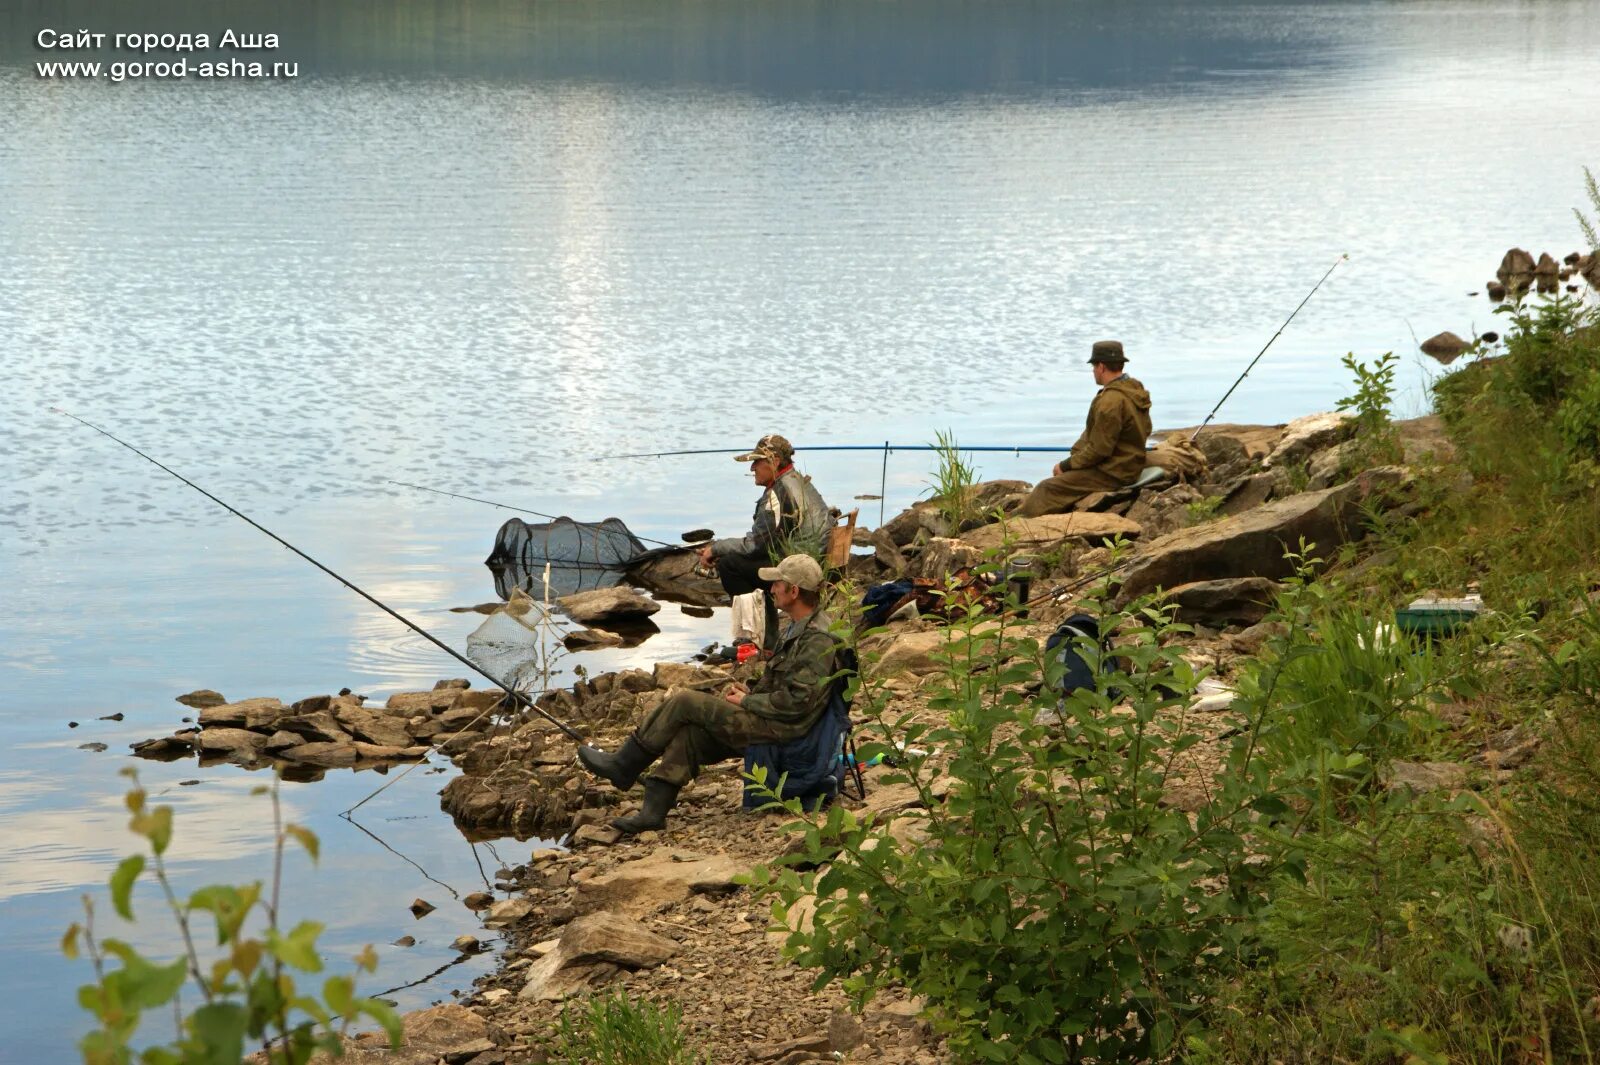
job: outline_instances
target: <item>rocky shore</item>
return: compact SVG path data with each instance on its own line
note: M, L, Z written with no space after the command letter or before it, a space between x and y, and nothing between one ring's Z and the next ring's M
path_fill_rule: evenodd
M407 757L433 743L461 770L442 792L442 805L469 834L563 839L565 847L542 847L496 873L496 890L463 900L506 940L501 964L461 1002L407 1015L408 1049L389 1052L370 1036L352 1044L355 1061L514 1063L539 1061L567 1001L602 988L623 987L634 998L680 1006L689 1043L715 1062L934 1062L946 1060L937 1037L905 994L880 996L856 1014L834 986L812 991L812 975L783 961L786 932L740 882L740 875L793 849L782 818L742 813L738 765L719 765L688 787L664 832L622 838L607 822L637 802L590 778L575 766L569 742L544 720L504 708L498 692L474 692L461 681L442 681L433 691L397 694L378 710L346 694L284 706L270 699L208 706L187 741L191 749L304 759L307 744L339 744L353 759ZM1213 425L1199 438L1209 469L1192 483L1163 483L1090 501L1091 510L1039 519L972 520L950 529L947 508L922 501L876 530L861 533L847 573L852 590L903 576L944 578L1000 544L1031 557L1036 592L1110 580L1120 601L1160 588L1193 630L1185 655L1213 672L1185 712L1209 719L1211 742L1188 752L1185 771L1172 777L1165 802L1188 810L1221 763L1234 727L1228 678L1268 637L1262 619L1288 568L1283 551L1311 541L1325 557L1361 536L1374 507L1402 516L1421 507L1410 490L1417 470L1449 467L1452 450L1434 417L1396 423L1402 456L1398 464L1362 469L1353 422L1339 415L1316 415L1281 426ZM602 674L541 695L538 703L606 745L614 744L676 686L715 687L748 668L661 662L652 669ZM945 638L936 618L894 621L861 646L875 678L891 692L887 715L934 720L923 689L940 668L933 655ZM1400 763L1389 776L1390 787L1459 789L1472 774L1510 775L1533 755L1538 737L1508 729L1466 763ZM921 797L908 785L880 786L869 771L866 801L840 800L861 815L892 820L914 836ZM1037 595L1019 634L1043 640L1073 607L1074 596ZM989 517L1021 498L1028 486L1000 480L972 488L973 510ZM1124 564L1105 574L1113 539L1127 552ZM808 920L802 905L789 913L792 927Z

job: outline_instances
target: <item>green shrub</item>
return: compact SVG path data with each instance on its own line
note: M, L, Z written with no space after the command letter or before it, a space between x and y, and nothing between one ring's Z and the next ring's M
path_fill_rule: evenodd
M1102 617L1120 631L1116 662L1098 690L1079 691L1059 702L1051 692L1062 667L1045 661L1037 642L971 615L951 627L941 659L945 671L929 705L949 722L931 726L885 716L881 699L865 684L855 706L873 715L861 753L938 751L942 760L913 754L880 784L910 782L926 809L896 817L859 817L841 806L793 826L805 838L788 865L830 863L818 872L756 870L751 881L770 898L779 921L806 897L816 897L812 929L791 933L786 950L801 964L819 969L818 985L836 980L859 1000L895 982L925 997L956 1061L1072 1062L1142 1060L1171 1053L1205 1004L1207 987L1246 955L1261 881L1271 870L1246 842L1245 831L1285 811L1266 786L1250 727L1237 738L1226 773L1193 782L1202 797L1192 813L1169 804L1166 793L1204 731L1184 710L1200 678L1174 641L1184 631L1144 603ZM1047 683L1037 696L1026 687L1043 674ZM1079 653L1097 659L1097 647L1085 641Z
M680 1028L682 1011L674 1004L661 1011L649 1002L634 1002L622 991L613 995L591 999L586 1005L569 1006L563 1010L551 1060L571 1065L702 1065L702 1059L690 1053Z
M136 1052L144 1065L231 1065L241 1060L247 1043L260 1045L271 1065L304 1065L318 1050L339 1057L347 1029L363 1015L385 1027L393 1047L400 1046L401 1024L389 1006L375 999L355 997L352 977L328 976L319 994L298 989L290 970L311 974L323 969L315 943L323 925L305 920L286 932L280 928L278 891L285 843L292 837L316 860L318 838L302 826L281 823L276 788L256 789L271 796L276 839L271 892L263 897L263 884L203 886L181 901L174 892L163 861L174 831L171 806L151 806L132 769L123 771L135 784L126 795L131 831L147 840L150 858L138 853L121 861L109 880L112 907L123 920L133 921L132 896L136 881L148 870L160 886L182 948L177 958L162 963L144 957L124 940L97 937L93 900L85 895L86 921L68 929L61 948L71 958L86 950L94 964L97 980L80 988L78 1000L100 1023L80 1043L85 1065L125 1065L136 1057L131 1044L145 1012L170 1006L180 1015L180 1033L174 1042ZM209 914L215 933L215 958L204 959L193 922L201 914ZM247 937L243 925L259 911L267 921L261 938ZM179 993L188 982L202 1003L184 1014ZM376 954L368 946L355 961L364 972L376 969Z
M1340 360L1355 378L1356 392L1338 401L1337 409L1352 412L1356 425L1351 452L1344 462L1347 472L1400 461L1404 455L1392 419L1392 401L1398 356L1389 351L1378 358L1371 367L1355 359L1353 353L1348 353Z
M953 431L945 430L936 433L935 453L937 457L936 479L930 486L937 511L944 520L950 535L955 535L968 522L979 517L972 498L972 489L976 483L976 469L959 450Z

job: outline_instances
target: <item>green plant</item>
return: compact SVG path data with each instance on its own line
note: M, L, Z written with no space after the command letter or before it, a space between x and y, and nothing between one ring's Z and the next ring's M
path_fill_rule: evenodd
M284 843L293 838L316 860L319 845L316 836L302 826L282 823L276 787L256 789L272 795L275 841L271 892L263 899L263 884L205 886L180 901L163 861L173 835L173 807L150 805L132 769L123 771L134 783L125 797L132 832L146 840L150 857L135 853L119 863L109 880L112 907L123 920L133 921L132 896L137 879L148 869L159 885L183 946L180 954L169 962L150 961L122 939L96 937L94 900L84 896L85 922L70 926L61 947L70 958L85 950L93 964L97 980L80 988L78 1000L100 1023L80 1043L86 1065L121 1065L136 1059L146 1065L230 1065L242 1059L246 1042L259 1043L269 1064L304 1065L318 1050L340 1057L346 1030L363 1014L385 1027L393 1047L400 1046L400 1023L391 1008L376 999L356 997L351 976L328 976L319 993L299 990L290 970L317 974L323 967L315 942L323 926L306 920L286 932L277 924ZM170 1005L180 1014L179 1034L173 1042L136 1052L130 1044L145 1012ZM215 958L204 960L193 922L202 913L210 915L215 934ZM202 1004L184 1014L178 997L185 983L191 983ZM243 926L258 912L265 916L265 929L259 937L248 936ZM368 973L376 968L376 955L369 947L355 961Z
M1580 208L1574 208L1574 214L1591 251L1600 250L1600 231L1597 231L1597 222L1600 218L1600 188L1594 175L1588 167L1584 167L1585 191L1590 205L1597 214L1597 220L1590 220Z
M700 1065L704 1061L688 1049L681 1028L681 1010L673 1003L662 1011L649 1002L633 1002L623 991L612 995L591 999L586 1006L572 1006L562 1010L552 1060L570 1065Z
M806 899L816 899L812 929L790 933L787 950L801 964L819 969L818 985L836 980L859 1000L895 981L924 996L956 1060L1033 1062L1132 1061L1170 1053L1204 1006L1207 986L1248 954L1252 914L1271 864L1252 854L1245 833L1286 811L1268 789L1257 751L1258 723L1250 723L1234 743L1226 770L1212 778L1189 761L1204 727L1185 710L1200 678L1175 641L1185 630L1142 600L1119 612L1100 602L1104 624L1119 631L1116 657L1097 688L1058 697L1061 666L1034 641L972 611L947 630L941 681L929 705L949 720L939 725L886 715L884 704L867 684L856 697L856 711L869 710L877 739L859 753L934 751L938 756L913 755L882 783L906 782L920 795L923 809L897 817L858 816L840 806L791 826L804 840L788 864L830 863L821 872L757 869L751 881L771 899L780 923ZM1199 795L1190 811L1167 801L1180 777ZM1079 653L1098 663L1101 651L1092 641L1080 641ZM1032 695L1026 685L1043 674L1044 688Z
M1344 463L1347 470L1361 469L1380 464L1400 461L1404 454L1391 415L1398 356L1390 351L1381 356L1370 366L1356 360L1353 353L1348 353L1340 360L1355 378L1356 388L1354 393L1338 401L1337 409L1352 411L1356 425L1354 443Z
M1185 504L1185 511L1190 525L1200 524L1212 520L1218 516L1225 497L1221 494L1203 497Z
M937 457L936 478L930 487L933 493L933 502L952 535L961 530L967 522L977 517L971 491L976 483L976 469L959 450L953 431L943 430L936 433L935 453Z

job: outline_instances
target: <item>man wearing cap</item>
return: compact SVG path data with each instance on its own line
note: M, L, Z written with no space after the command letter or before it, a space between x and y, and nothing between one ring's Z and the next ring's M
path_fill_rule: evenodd
M760 743L781 743L800 738L811 730L827 707L840 642L830 633L830 619L818 609L823 576L820 564L809 555L792 554L773 567L761 567L759 577L770 585L770 596L789 619L770 662L752 688L733 683L720 696L687 689L674 690L613 755L589 746L578 747L578 758L587 770L626 791L643 775L645 779L642 810L611 822L627 834L662 828L680 790L709 763L742 755L745 746Z
M733 597L759 589L767 591L767 583L757 571L796 551L821 556L832 521L828 506L808 478L801 475L793 465L794 447L781 435L769 434L761 438L751 452L734 457L736 461L749 462L754 479L765 491L755 507L753 525L746 536L716 540L701 550L700 559L705 566L714 564L724 589ZM777 618L770 594L766 598L766 645L769 649L776 641Z
M1050 477L1038 483L1018 511L1024 518L1064 512L1092 493L1120 488L1135 481L1146 465L1146 441L1151 430L1150 395L1140 382L1122 372L1127 360L1120 340L1095 341L1089 361L1095 382L1101 388L1090 405L1084 432L1075 443L1068 458L1056 464Z

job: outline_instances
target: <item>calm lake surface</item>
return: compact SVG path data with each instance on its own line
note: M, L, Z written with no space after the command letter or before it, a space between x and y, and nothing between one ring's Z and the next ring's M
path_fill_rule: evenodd
M1157 426L1195 424L1339 253L1351 255L1223 411L1224 420L1272 422L1331 407L1349 388L1338 357L1404 351L1402 413L1420 413L1427 374L1413 338L1495 327L1480 290L1507 247L1575 251L1582 164L1598 166L1600 2L1237 3L460 3L240 8L231 23L208 5L19 3L0 11L0 876L0 1061L64 1062L84 1024L72 996L89 967L59 957L59 935L132 844L121 805L128 743L177 727L193 688L293 699L346 687L378 697L464 673L459 665L241 522L106 439L46 409L55 404L107 427L251 515L460 648L480 617L448 612L495 596L483 559L506 512L388 485L408 480L588 520L621 515L638 534L666 539L701 524L729 534L747 522L754 489L725 458L621 460L614 455L662 447L744 447L772 429L804 442L926 442L947 426L966 444L1068 444L1093 389L1084 362L1092 339L1120 336L1154 397ZM528 843L468 844L437 808L446 773L422 769L342 821L337 815L391 777L335 771L322 783L284 786L287 815L322 834L322 865L290 859L287 909L324 920L330 961L413 934L415 948L384 946L376 984L409 1009L465 988L490 958L451 967L450 939L480 929L455 899L527 855ZM230 25L278 33L298 79L251 82L39 79L34 50L39 28L219 32ZM260 773L137 762L149 790L179 808L173 873L184 886L265 876L271 828ZM688 655L727 627L668 607L643 648L586 656L590 669ZM823 455L802 462L832 503L878 490L880 455ZM889 460L889 513L926 491L926 455ZM1037 478L1051 459L983 455L983 475ZM101 931L159 948L158 921L128 927L106 914ZM406 910L416 896L440 907L420 922Z

